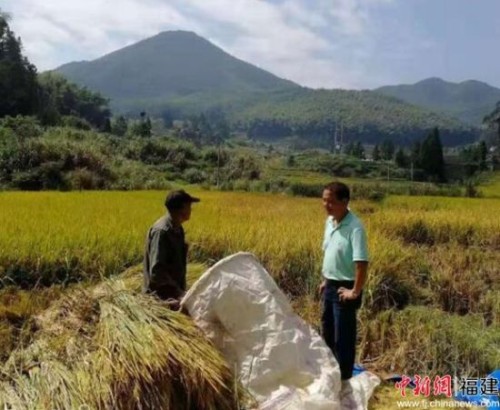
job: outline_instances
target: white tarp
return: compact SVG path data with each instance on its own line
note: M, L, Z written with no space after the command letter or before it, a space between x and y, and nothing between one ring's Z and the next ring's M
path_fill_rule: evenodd
M286 297L253 254L239 252L220 261L212 267L193 285L181 302L197 324L221 351L230 365L234 365L239 380L252 393L259 404L259 410L307 410L366 409L369 397L381 380L375 375L366 371L345 382L341 383L339 366L335 358L318 333L293 311Z

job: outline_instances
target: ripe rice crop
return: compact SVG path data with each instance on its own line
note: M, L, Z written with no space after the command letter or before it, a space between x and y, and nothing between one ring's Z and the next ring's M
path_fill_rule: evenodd
M353 201L352 208L364 221L369 236L371 260L360 329L361 358L386 366L398 349L400 371L407 365L414 371L426 372L426 363L432 361L434 370L473 369L479 375L496 366L500 315L500 198L454 198L391 196L380 202ZM164 192L144 191L140 192L0 193L0 275L4 286L13 285L29 288L110 276L141 263L144 237L148 228L163 212ZM283 289L291 295L295 308L310 322L317 326L320 305L315 291L321 279L321 243L325 217L320 198L299 198L280 195L192 190L203 201L193 206L192 219L185 226L192 261L208 265L225 256L238 251L254 252ZM446 356L435 357L437 339L451 345L454 337L471 347L467 354L452 361ZM404 342L425 315L415 308L427 310L430 318L439 313L432 325L421 328L434 335L420 338L419 350ZM393 346L379 340L384 327L409 325L408 332L389 332ZM472 319L476 323L474 332L454 331L462 326L467 327ZM477 338L482 334L487 335L488 353ZM447 322L455 324L451 329L442 329Z

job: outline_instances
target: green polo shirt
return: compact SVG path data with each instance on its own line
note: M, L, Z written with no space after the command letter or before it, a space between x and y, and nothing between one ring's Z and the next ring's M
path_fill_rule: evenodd
M322 273L325 278L335 280L355 280L355 261L369 261L366 233L362 223L350 210L338 225L330 215L326 221L325 231L323 245L324 257L323 262Z

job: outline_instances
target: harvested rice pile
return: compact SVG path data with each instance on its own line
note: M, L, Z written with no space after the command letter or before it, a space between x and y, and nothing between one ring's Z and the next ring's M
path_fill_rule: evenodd
M126 275L120 279L106 281L96 287L77 290L54 303L51 308L35 318L35 330L31 343L26 348L15 350L4 364L0 374L0 407L16 409L169 409L180 410L185 409L210 410L238 409L242 394L228 367L220 355L186 316L169 310L160 301L129 289L136 288L137 281Z

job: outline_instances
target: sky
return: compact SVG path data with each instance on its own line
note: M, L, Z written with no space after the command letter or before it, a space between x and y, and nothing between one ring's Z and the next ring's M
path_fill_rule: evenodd
M383 85L414 83L429 77L439 77L454 83L474 78L500 88L500 0L174 0L0 0L0 10L11 15L10 26L22 40L25 53L41 72L72 61L90 60L164 31L181 29L195 32L236 57L302 85L317 88L372 89Z

